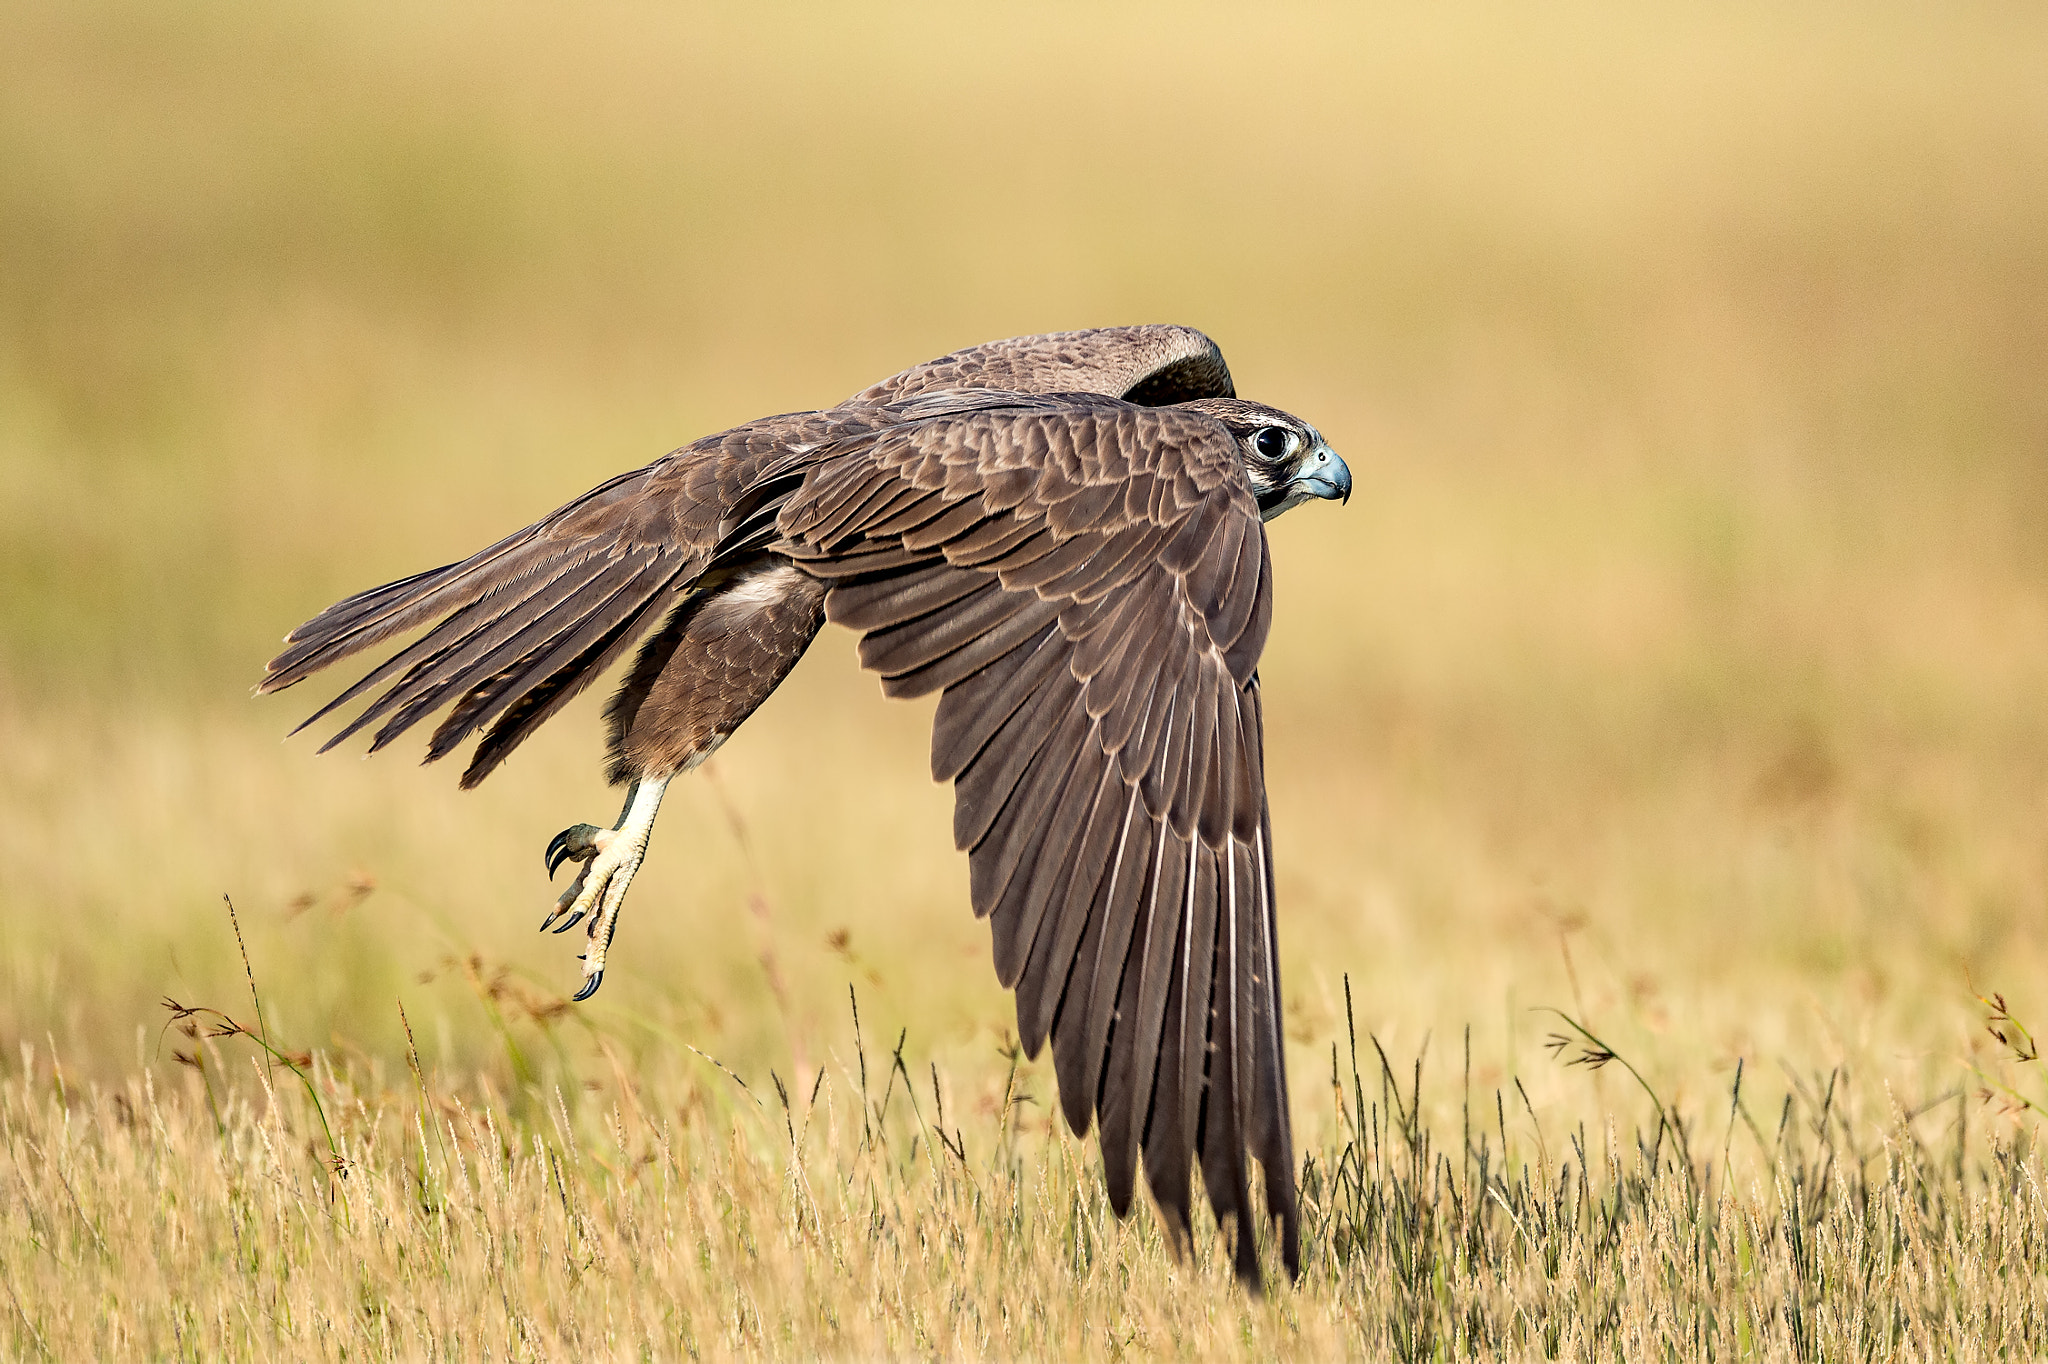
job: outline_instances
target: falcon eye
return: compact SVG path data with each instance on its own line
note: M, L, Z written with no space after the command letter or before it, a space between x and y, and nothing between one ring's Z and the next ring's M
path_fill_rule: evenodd
M1254 437L1254 447L1260 455L1269 460L1277 461L1285 457L1289 444L1289 435L1282 428L1268 427L1259 430Z

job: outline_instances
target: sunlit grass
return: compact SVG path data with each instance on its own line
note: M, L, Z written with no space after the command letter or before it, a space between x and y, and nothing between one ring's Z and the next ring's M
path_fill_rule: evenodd
M117 1L0 8L0 1114L15 1200L0 1207L0 1337L9 1356L884 1354L1750 1354L1840 1358L2041 1353L2040 1064L1986 1032L1994 991L2022 1018L2048 1016L2048 383L2048 29L2025 7L1627 5L974 10L922 6L723 15L642 4L384 10ZM1088 1146L1049 1129L1050 1072L1021 1061L925 758L927 710L881 701L836 631L704 775L674 788L597 1001L564 1013L574 949L539 935L546 838L617 805L599 778L596 692L559 717L477 793L395 751L367 764L277 739L330 692L246 696L281 633L340 594L463 554L621 469L755 414L829 403L911 360L1002 334L1130 320L1188 321L1219 338L1245 392L1314 420L1352 464L1358 495L1274 525L1279 614L1266 663L1290 1061L1312 1219L1303 1288L1249 1304L1204 1253L1176 1269L1149 1218L1109 1222ZM165 996L254 1023L221 894L237 905L272 1037L308 1056L312 1095L237 1038L166 1033ZM1642 1074L1547 1052L1564 1009ZM932 1146L937 1083L960 1155ZM346 1162L332 1172L313 1095Z
M1044 1117L1050 1098L1013 1062L967 1084L864 1034L856 995L817 1072L743 1077L696 1048L649 1065L622 1061L623 1037L581 1024L606 1064L584 1083L544 1082L505 1031L516 1092L426 1069L409 1043L393 1061L293 1053L258 1015L169 1003L175 1071L80 1087L58 1059L25 1047L22 1070L0 1085L0 1127L22 1186L0 1219L12 1246L10 1352L63 1357L401 1358L830 1355L1319 1357L2028 1357L2039 1343L2048 1280L2048 1172L2026 1128L1970 1126L1967 1090L1910 1108L1840 1070L1745 1087L1740 1073L1716 1111L1668 1106L1638 1074L1637 1124L1544 1121L1523 1086L1475 1092L1468 1049L1454 1113L1426 1114L1423 1056L1398 1069L1375 1040L1349 1035L1318 1095L1302 1179L1307 1253L1300 1283L1263 1299L1220 1290L1229 1250L1205 1223L1189 1256L1175 1257L1150 1219L1116 1223L1088 1151ZM563 1006L473 974L479 1000L527 1033L573 1026ZM1596 1070L1632 1063L1562 1014L1549 1046L1560 1063ZM2000 1011L2011 1052L2028 1065L2031 1038Z

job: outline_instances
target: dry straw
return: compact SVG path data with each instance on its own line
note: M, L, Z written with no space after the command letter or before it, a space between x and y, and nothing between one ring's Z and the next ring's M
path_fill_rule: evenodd
M1119 1226L1105 1205L1091 1147L1033 1121L1013 1067L994 1111L962 1117L937 1066L915 1067L904 1044L871 1056L853 997L841 1052L800 1086L770 1072L772 1099L719 1062L651 1084L622 1071L609 1107L536 1083L506 1097L487 1075L429 1077L410 1051L404 1082L284 1048L218 1010L169 1004L185 1082L161 1088L151 1074L80 1090L53 1057L28 1051L0 1089L6 1159L4 1351L9 1358L583 1359L760 1356L1125 1357L1656 1358L2034 1358L2048 1339L2048 1176L2031 1121L1967 1122L1989 1093L1958 1090L1914 1111L1838 1072L1793 1081L1774 1111L1754 1115L1740 1074L1718 1113L1679 1111L1644 1083L1650 1120L1629 1130L1591 1130L1537 1110L1525 1090L1473 1092L1468 1036L1456 1129L1427 1122L1424 1056L1398 1067L1374 1039L1331 1048L1329 1137L1304 1159L1306 1269L1299 1286L1255 1301L1230 1283L1225 1230L1207 1229L1190 1263L1175 1263L1149 1216ZM1591 1068L1627 1060L1567 1017L1559 1059ZM265 1058L305 1083L275 1088ZM2002 1007L1992 1027L2024 1038Z

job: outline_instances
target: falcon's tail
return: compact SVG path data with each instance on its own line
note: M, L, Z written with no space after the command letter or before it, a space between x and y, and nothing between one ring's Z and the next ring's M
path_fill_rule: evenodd
M431 736L426 761L438 760L489 725L462 779L464 788L477 784L528 734L598 676L707 566L705 555L622 526L651 472L644 469L616 477L545 518L463 561L360 592L328 608L287 636L287 648L269 663L258 693L281 690L336 662L429 622L439 622L300 724L302 730L394 677L398 679L321 747L324 752L377 719L385 719L370 743L376 752L446 703L455 705Z

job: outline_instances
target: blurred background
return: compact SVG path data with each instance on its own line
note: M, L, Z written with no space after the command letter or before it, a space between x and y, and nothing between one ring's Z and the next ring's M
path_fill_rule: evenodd
M581 938L542 938L544 843L567 823L610 820L595 688L469 795L412 740L368 763L279 739L348 676L257 701L248 692L284 631L347 592L461 557L619 470L761 413L827 405L908 363L996 336L1134 321L1189 322L1220 341L1244 392L1314 421L1355 470L1358 495L1275 524L1279 610L1265 669L1297 1107L1310 1108L1350 977L1359 1019L1402 1055L1470 1029L1475 1080L1585 1087L1541 1050L1551 1005L1583 1018L1684 1101L1726 1088L1737 1058L1806 1073L1846 1063L1924 1093L1964 1080L1989 990L2048 1015L2048 13L2023 3L1057 6L297 5L14 0L0 9L0 1043L54 1048L81 1071L162 1065L160 996L238 1010L247 988L220 897L233 895L273 1026L298 1044L399 1064L401 1001L432 1067L502 1068L506 1037L571 1074L595 1070L598 1041L650 1058L693 1045L747 1072L845 1055L849 982L870 1032L970 1075L998 1071L1011 1020L926 761L928 709L884 700L834 630L739 738L671 796L595 1004L559 1017Z

